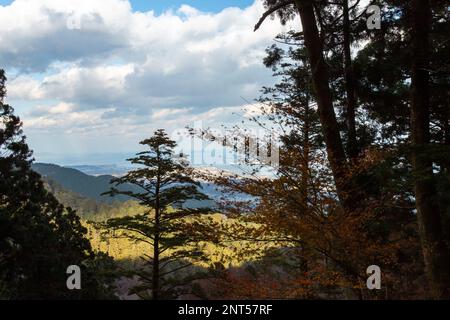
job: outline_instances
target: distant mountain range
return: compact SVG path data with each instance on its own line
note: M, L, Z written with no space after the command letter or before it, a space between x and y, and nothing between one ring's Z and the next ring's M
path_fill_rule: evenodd
M131 199L126 196L120 195L113 198L109 196L101 195L103 193L109 191L112 186L110 182L115 177L112 175L106 175L92 176L73 168L63 167L53 164L36 163L32 165L33 169L45 178L52 180L59 184L63 188L87 198L106 203L111 203L115 201L119 201L123 202ZM130 184L118 187L118 189L125 191L140 191L138 187Z
M89 208L93 207L92 200L100 204L111 204L119 202L125 202L132 199L129 197L121 195L113 198L109 196L101 195L112 187L110 181L115 177L111 174L99 175L90 175L84 172L92 172L97 174L101 172L107 172L108 168L116 170L119 167L113 166L92 166L86 165L82 166L78 166L79 170L72 167L64 167L53 164L35 163L31 167L41 175L51 189L52 192L56 192L63 197L63 203L66 205L71 205L75 207L80 207L86 210L86 203L89 203ZM201 201L187 201L185 207L214 207L217 201L222 199L224 195L216 185L212 183L204 181L199 181L201 185L201 191L210 197L211 200ZM123 184L117 188L124 191L142 191L140 188L131 184ZM122 171L123 175L127 171Z

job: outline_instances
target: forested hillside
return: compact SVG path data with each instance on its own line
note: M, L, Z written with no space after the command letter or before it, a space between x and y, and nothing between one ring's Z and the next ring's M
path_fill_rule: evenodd
M45 178L48 178L56 182L64 188L87 198L95 200L99 202L108 203L113 202L112 198L104 195L102 196L103 193L110 188L110 181L115 177L110 175L92 176L85 174L78 170L69 168L65 168L57 165L51 164L33 163L32 168ZM124 201L129 200L129 197L123 196L117 197L116 201ZM136 190L136 186L128 185L123 187L132 190Z
M131 215L139 213L141 209L138 204L130 199L126 201L110 201L106 202L83 196L73 191L63 188L60 184L49 178L43 177L44 185L55 197L62 204L75 210L80 217L85 220L96 221L103 221L115 217Z

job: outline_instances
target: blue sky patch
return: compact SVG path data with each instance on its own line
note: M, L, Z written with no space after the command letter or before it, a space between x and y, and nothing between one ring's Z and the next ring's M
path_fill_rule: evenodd
M143 12L153 10L158 14L167 10L179 8L182 4L186 4L205 12L219 12L224 9L228 7L237 7L244 8L250 6L255 1L251 0L130 0L134 11L139 11ZM4 5L3 6L11 4L14 0L0 0L0 5Z

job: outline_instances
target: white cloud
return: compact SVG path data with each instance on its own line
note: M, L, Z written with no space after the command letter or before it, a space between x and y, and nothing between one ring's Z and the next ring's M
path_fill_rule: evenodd
M110 0L91 1L87 0L71 1L49 0L16 0L10 6L0 7L0 62L9 67L16 67L24 70L43 71L54 61L74 61L78 59L84 59L110 53L114 49L123 46L126 40L128 28L126 24L132 15L128 1ZM67 26L74 18L80 22L81 29L71 29Z
M44 98L44 94L40 89L40 82L27 75L21 75L14 79L10 80L7 84L8 92L8 98L11 99L38 100Z
M76 102L81 102L91 104L93 108L101 108L113 102L117 99L125 94L126 77L132 73L134 69L132 64L124 65L104 65L89 67L82 67L74 66L64 69L53 75L45 77L41 83L39 89L46 98L58 99Z
M40 129L51 128L56 126L60 123L55 119L54 119L46 117L36 117L38 118L33 118L25 120L24 123L27 128L34 129Z
M184 4L178 9L178 13L179 13L186 16L187 17L194 17L199 15L200 13L200 11L193 7L185 4Z
M191 110L193 109L191 108L183 108L181 109L162 109L157 111L153 113L152 118L154 120L161 120L176 116L181 114L185 114Z
M29 113L32 115L36 115L40 116L48 114L52 115L67 114L74 110L75 106L72 104L61 102L56 105L52 106L37 106Z
M131 131L140 129L150 132L158 127L180 127L201 118L219 122L234 119L233 112L239 112L244 102L258 97L260 88L272 82L271 71L264 68L261 61L266 47L272 44L273 39L279 32L299 23L295 20L290 26L282 27L278 21L268 19L258 32L253 32L253 27L264 10L259 0L246 9L228 8L216 14L202 12L188 5L157 15L153 12L133 12L127 0L87 0L71 1L49 0L16 0L10 6L0 7L0 65L19 74L8 83L8 101L12 104L26 101L27 113L21 115L25 121L26 130L46 130L73 135L90 130L106 137L121 132L129 136ZM56 101L48 107L48 101Z

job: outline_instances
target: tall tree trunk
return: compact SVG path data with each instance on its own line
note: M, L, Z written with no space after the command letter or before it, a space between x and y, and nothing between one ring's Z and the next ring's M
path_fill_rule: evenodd
M155 206L158 208L155 211L155 228L156 230L153 243L153 262L152 267L153 265L152 290L152 299L155 300L159 300L159 285L160 287L159 280L159 267L160 269L159 262L160 259L159 254L159 248L160 236L158 228L159 230L160 211L158 207L159 206Z
M442 116L442 120L443 138L443 142L446 147L447 145L447 150L450 150L450 89L447 93L446 108L444 108ZM442 165L442 169L445 175L446 174L450 174L450 159L446 158Z
M418 222L426 271L429 281L432 298L438 299L450 297L450 253L444 239L442 221L439 205L435 199L436 189L433 180L432 160L427 157L425 147L430 143L429 78L428 66L429 62L429 36L431 25L431 10L429 0L412 0L412 58L413 56L411 75L411 138L413 147L412 162L415 179L414 186Z
M160 166L160 155L157 151L158 166L158 170L155 191L155 232L153 244L153 261L152 268L153 266L152 275L152 300L159 300L160 286L160 224L161 215L160 200L160 187L161 183Z
M355 80L352 63L351 54L351 33L348 0L343 0L343 40L344 62L346 97L347 102L346 109L346 122L348 133L348 137L347 152L350 158L353 159L357 158L359 152L356 135L356 129L355 112L357 106L355 88Z
M313 7L311 1L294 0L300 15L303 30L305 45L308 53L309 61L312 71L312 78L314 90L318 107L318 112L326 144L328 157L335 182L338 195L344 208L348 209L352 207L351 195L347 182L347 162L340 134L335 112L333 106L333 102L331 92L329 85L329 75L328 68L323 53L323 45L319 33L316 19Z
M302 129L303 133L302 167L301 188L301 202L304 209L308 208L308 201L309 179L309 175L310 153L310 131L311 113L309 104L310 102L308 97L304 103L305 108L304 112L305 114L305 118Z

